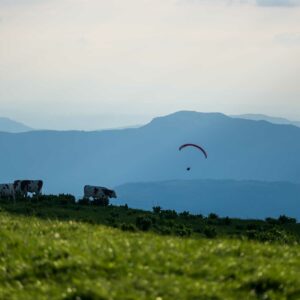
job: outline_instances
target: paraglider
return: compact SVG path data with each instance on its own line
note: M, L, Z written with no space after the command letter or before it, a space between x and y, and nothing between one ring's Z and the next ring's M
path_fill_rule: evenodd
M185 148L188 147L193 147L201 151L207 160L208 157L207 152L200 146L195 144L187 143L189 144L184 144L179 147L179 151L180 151ZM189 171L191 170L191 167L187 167L186 170Z
M200 146L195 144L190 144L190 143L188 144L184 144L179 147L179 151L180 151L185 148L188 147L194 147L198 149L204 154L205 158L209 157L208 156L206 151Z

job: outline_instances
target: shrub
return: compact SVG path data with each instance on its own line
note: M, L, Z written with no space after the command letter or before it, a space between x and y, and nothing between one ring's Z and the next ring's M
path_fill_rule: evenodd
M151 219L152 223L152 224L156 224L158 220L156 216L152 215L147 216Z
M75 204L76 202L76 200L74 196L70 194L60 194L59 193L58 198L61 204Z
M238 224L234 227L238 230L241 231L245 229L245 226L241 224Z
M118 218L120 216L119 212L113 211L111 213L110 211L110 216L114 218Z
M180 213L179 216L183 218L188 219L190 217L190 213L188 211L184 211Z
M180 224L175 227L174 233L177 235L182 237L186 236L190 236L192 232L191 228L188 227L184 225Z
M22 201L29 203L39 203L37 204L43 203L43 205L47 204L48 205L56 205L75 204L76 202L76 200L74 196L70 194L65 194L53 195L49 194L51 195L34 195L31 197L17 197L17 201L19 202Z
M91 203L91 201L89 199L85 198L78 200L78 204L81 205L90 205Z
M161 234L166 235L170 235L172 232L171 228L170 228L166 226L159 226L161 227L157 227L157 231Z
M279 223L280 222L276 219L268 217L268 218L265 219L265 221L269 224L274 225L278 225Z
M208 226L206 227L205 228L203 232L204 234L207 238L215 238L217 235L216 229L214 227Z
M141 229L139 230L147 231L151 228L152 224L152 222L151 218L150 218L146 216L138 216L136 219L136 224L137 228Z
M162 224L164 226L166 226L170 228L173 228L175 226L176 222L173 220L163 220L159 223Z
M98 221L92 217L88 216L82 217L84 216L80 217L77 219L77 221L82 222L86 222L90 224L94 225L98 223Z
M159 206L154 206L152 209L155 214L159 214L161 211L161 207Z
M227 226L231 225L232 221L229 217L224 217L226 218L220 218L217 220L208 219L207 223L213 225L213 224L223 226Z
M260 231L261 229L260 225L259 225L255 223L250 223L246 225L246 229L249 230L255 230Z
M196 227L195 229L194 227L194 232L202 234L204 230L204 227Z
M136 228L134 224L130 223L122 223L121 228L121 230L126 231L135 232L136 230Z
M116 223L116 219L112 216L109 216L107 219L107 223L112 226L115 226L117 222Z
M176 219L178 216L176 211L174 210L161 210L160 215L162 218L169 219Z
M295 224L297 222L295 218L291 218L284 215L280 215L280 217L278 219L279 223L282 224Z
M109 205L109 198L105 197L106 198L100 198L96 199L91 202L94 205L99 206L103 206L105 207Z
M229 226L227 225L231 225L232 222L230 218L229 217L225 217L223 220L223 224Z
M247 231L247 236L249 239L256 240L263 242L278 242L286 244L297 242L297 239L283 230L280 230L276 228L272 228L272 229L264 231L260 231L252 230Z
M208 225L217 225L217 220L211 219L207 219L207 221L206 221Z
M214 220L216 220L220 217L218 215L214 213L210 213L208 216L209 219Z

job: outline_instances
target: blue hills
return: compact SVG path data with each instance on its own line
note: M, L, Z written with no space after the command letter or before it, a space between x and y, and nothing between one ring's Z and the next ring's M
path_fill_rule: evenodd
M81 196L84 184L106 185L111 187L120 185L130 182L156 182L172 180L180 181L209 179L222 180L284 182L300 183L300 128L292 125L274 124L263 120L259 121L236 118L232 118L220 113L203 113L187 111L183 111L153 119L149 124L136 128L88 132L80 131L35 131L20 133L0 133L0 146L1 152L0 161L1 167L0 182L8 182L18 178L42 178L45 183L44 191L48 193L72 193ZM186 151L177 151L180 145L188 142L199 143L209 152L206 160L201 153L190 149ZM191 167L191 171L187 172L186 167Z
M231 117L241 118L246 119L259 121L262 120L270 122L270 123L279 124L293 125L299 127L300 127L300 122L298 121L292 121L285 118L277 117L273 117L261 114L244 114L240 115L232 115Z
M300 204L299 206L300 185L287 182L238 181L232 180L204 180L176 180L157 182L130 183L119 186L116 189L119 197L116 201L117 204L127 204L131 207L150 210L155 206L159 206L165 209L171 208L179 212L188 211L197 214L207 215L212 212L224 217L228 216L233 217L250 219L272 217L276 218L284 214L295 218L300 219Z

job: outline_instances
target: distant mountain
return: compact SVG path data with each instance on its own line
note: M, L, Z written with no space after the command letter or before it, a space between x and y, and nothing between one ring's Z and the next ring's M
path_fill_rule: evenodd
M29 127L22 123L14 121L8 118L0 117L0 131L4 132L17 133L24 132L32 130L33 129Z
M210 179L225 179L271 181L287 181L300 183L300 128L288 125L278 125L263 121L255 121L229 117L218 113L203 113L184 111L155 119L147 125L138 128L95 132L67 131L35 131L15 134L5 133L0 133L1 164L0 182L5 182L20 178L42 178L45 183L44 191L56 193L67 192L82 196L83 184L89 184L115 186L130 182L175 180ZM178 147L185 142L199 143L208 151L208 159L204 158L203 154L195 149L186 149L178 152ZM191 171L187 172L186 167L191 167Z
M271 123L278 124L293 125L299 127L300 127L300 122L298 121L291 121L287 119L278 117L271 117L266 115L260 114L244 114L240 115L233 115L230 117L246 119L251 120L260 121L262 120L267 121Z
M231 180L180 180L175 181L171 181L143 183L132 183L126 184L116 187L116 191L118 195L118 200L111 201L118 204L123 204L127 203L130 207L151 210L153 206L160 206L165 209L174 209L178 211L182 211L186 210L195 213L200 213L207 215L212 212L225 216L247 218L254 218L277 217L282 214L285 214L300 219L300 184L295 184L284 182L235 181Z

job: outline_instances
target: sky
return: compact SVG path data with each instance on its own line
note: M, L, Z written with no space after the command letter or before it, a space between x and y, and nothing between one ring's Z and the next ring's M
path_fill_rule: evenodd
M228 114L260 113L300 120L300 0L104 0L0 0L0 115L21 121L35 128L68 129L97 129L138 125L149 121L152 117L171 113L179 110L216 111Z

